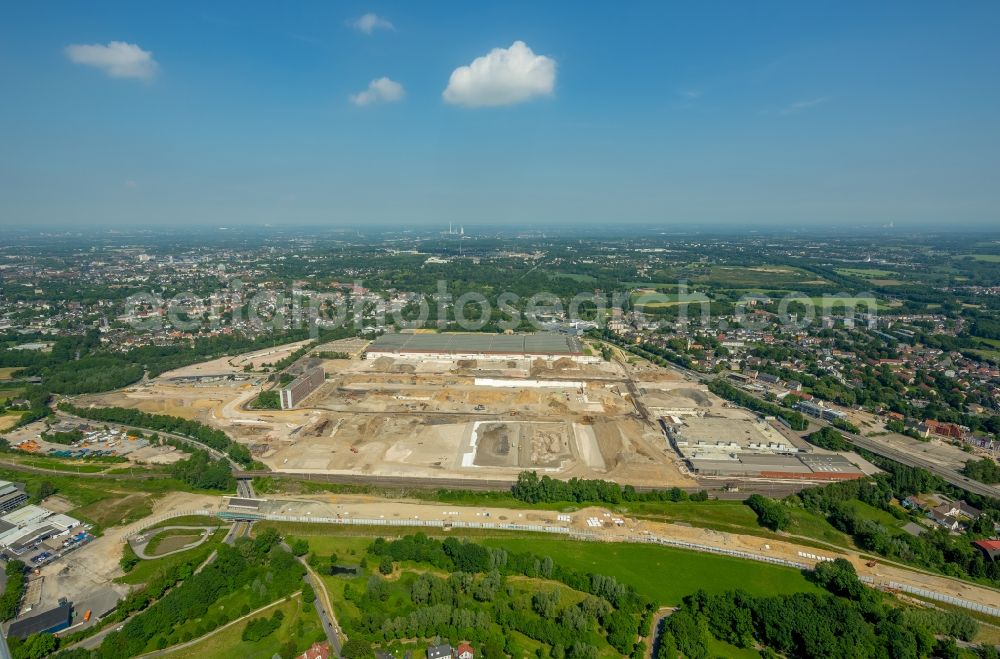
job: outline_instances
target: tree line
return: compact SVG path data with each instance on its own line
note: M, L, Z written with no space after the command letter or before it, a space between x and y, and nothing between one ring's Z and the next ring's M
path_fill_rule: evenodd
M70 414L95 421L110 423L115 423L185 436L227 455L236 462L247 468L255 468L259 466L253 459L247 447L231 440L225 432L210 427L197 421L168 415L147 413L139 410L119 407L81 408L67 402L59 404L60 409Z
M800 412L785 408L773 403L763 401L752 395L739 389L733 385L720 378L709 380L708 387L711 392L724 399L765 415L774 416L785 420L793 430L805 430L808 426L808 421Z
M6 585L0 599L0 620L5 621L13 619L17 615L26 586L25 564L21 561L16 559L7 562L5 569Z
M619 504L624 502L703 501L709 499L705 490L690 494L676 487L667 489L639 492L631 485L622 486L615 482L597 479L586 479L572 478L567 481L552 478L546 474L541 477L534 471L521 471L511 491L515 499L528 503L546 503L565 502Z

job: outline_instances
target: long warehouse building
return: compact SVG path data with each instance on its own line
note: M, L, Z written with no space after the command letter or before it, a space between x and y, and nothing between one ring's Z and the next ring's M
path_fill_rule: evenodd
M315 366L307 370L301 375L279 391L281 409L287 410L293 409L308 396L325 382L325 370L320 366Z
M386 357L423 359L441 357L452 359L496 359L527 358L552 360L564 358L583 363L595 363L601 361L600 357L584 354L582 345L576 337L555 332L540 332L521 334L460 333L384 334L370 344L365 353L366 358Z

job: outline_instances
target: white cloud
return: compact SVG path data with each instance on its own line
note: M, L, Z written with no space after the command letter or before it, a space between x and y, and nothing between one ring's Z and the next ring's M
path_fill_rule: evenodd
M349 97L350 102L359 106L365 106L381 102L388 103L400 101L405 96L405 90L401 84L386 77L382 77L371 81L366 90Z
M784 115L794 114L813 107L826 103L829 99L828 97L819 97L795 102L780 110L779 114Z
M478 107L510 105L526 101L536 96L549 95L553 92L556 76L556 62L548 57L537 55L522 41L515 41L508 49L496 48L486 55L476 58L470 65L457 68L451 74L448 85L443 94L444 100L449 103L469 107Z
M352 27L358 31L369 35L378 30L394 30L395 28L391 22L373 13L366 13L351 23Z
M155 76L158 66L151 52L144 50L137 45L119 41L111 41L107 45L95 44L73 44L66 47L65 51L67 56L72 62L96 68L112 77L150 80Z

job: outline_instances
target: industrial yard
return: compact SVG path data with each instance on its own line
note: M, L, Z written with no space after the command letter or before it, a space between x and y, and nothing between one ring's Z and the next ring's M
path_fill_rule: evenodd
M770 477L791 480L825 480L794 457L794 469L765 464L755 469L731 467L764 459L750 454L761 453L780 461L809 448L790 444L774 427L714 396L706 387L672 371L639 361L592 359L596 347L562 337L474 337L433 335L385 335L371 344L351 338L316 347L286 371L297 378L281 390L283 409L250 409L259 392L273 386L266 366L293 353L301 344L190 366L118 392L80 398L82 404L130 407L194 419L224 430L233 438L249 446L253 455L274 471L422 479L481 478L512 480L521 470L532 469L558 477L604 478L643 487L698 487L697 476ZM701 459L713 451L714 464L703 462L700 470L668 440L666 429L683 425L685 437L700 433ZM785 450L768 448L785 442Z

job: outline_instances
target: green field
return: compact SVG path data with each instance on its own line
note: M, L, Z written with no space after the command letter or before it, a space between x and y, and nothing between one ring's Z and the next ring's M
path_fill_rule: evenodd
M651 282L629 281L627 282L621 282L620 285L626 288L640 288L663 289L668 289L672 290L678 288L678 284L676 281L672 282Z
M821 296L811 296L807 298L819 313L824 307L824 305L828 305L834 309L846 306L855 306L859 311L868 312L868 303L872 302L877 309L886 309L890 306L874 298L866 296L827 297Z
M597 278L591 275L559 272L558 271L550 273L552 277L561 278L565 278L580 282L591 283L597 281Z
M43 483L48 483L55 487L57 494L76 506L67 513L72 516L97 525L96 534L100 534L100 527L128 523L150 515L152 502L158 497L168 492L181 491L218 495L217 491L197 490L176 479L167 477L144 480L110 480L79 475L52 473L33 473L0 466L0 479L25 483L28 492L34 492Z
M884 526L892 532L899 534L905 533L901 528L906 524L908 520L901 520L884 510L877 508L858 500L851 500L844 503L850 508L862 519L876 522Z
M23 370L23 367L0 367L0 381L4 380L8 380L12 379L13 373L19 370Z
M574 541L546 538L485 539L484 544L517 551L551 556L557 563L583 571L611 575L632 586L639 592L665 605L678 605L683 597L700 589L713 593L739 588L756 595L768 595L798 592L818 592L818 588L809 582L798 570L727 557L643 544L609 543Z
M102 472L112 467L112 463L102 462L91 462L84 459L62 459L24 453L20 454L15 453L5 457L17 463L38 468L73 473L95 473Z
M127 525L148 516L152 513L153 497L140 492L132 492L113 498L106 499L75 509L72 513L100 527Z
M741 533L774 539L786 537L763 528L758 524L756 514L741 501L721 500L712 500L704 502L669 502L633 503L628 505L629 513L637 517L658 521L687 523L696 526L721 531ZM786 533L797 536L795 541L823 548L824 543L846 548L854 548L854 544L847 535L833 527L825 518L802 509L789 507L792 524ZM810 538L816 542L811 543L801 537Z
M891 271L873 268L836 268L835 272L842 274L869 279L878 278L888 278L896 275L898 273Z
M148 529L152 529L173 526L218 526L223 525L228 527L231 523L225 522L214 516L208 515L185 515L187 516L176 517L164 520L149 526Z
M970 257L974 260L979 261L995 263L1000 263L1000 254L965 254L967 255L962 255L956 258L963 258Z
M0 400L19 398L24 392L24 388L13 384L14 385L0 386Z
M778 288L789 287L794 288L797 284L826 285L831 283L815 274L792 266L767 264L759 266L748 267L740 266L712 266L710 272L704 275L697 275L692 281L730 288L774 287Z
M326 639L313 605L302 605L299 597L290 599L284 600L253 617L271 616L275 610L281 610L285 616L281 625L275 632L256 642L245 642L240 639L247 621L237 622L186 648L168 653L166 656L178 659L226 659L230 657L239 657L243 659L269 659L280 652L285 644L291 642L296 647L296 652L301 653L314 642Z
M798 570L728 557L643 544L586 542L527 533L515 534L493 532L488 535L469 535L478 542L514 551L548 555L561 565L586 572L594 572L612 576L636 588L638 592L666 605L677 605L683 597L701 588L709 592L722 592L737 585L755 595L818 591ZM337 527L337 534L317 533L317 524L305 529L303 525L273 525L280 530L308 540L311 550L320 555L337 554L342 565L358 564L372 541L372 536L345 535L355 529ZM343 606L356 615L353 604L343 600L343 589L348 580L336 577L324 577L335 607ZM415 530L395 529L394 535L404 535ZM427 534L436 536L449 535L443 532Z
M726 642L720 640L710 635L708 645L709 656L714 657L723 657L727 659L760 659L761 653L752 648L739 648Z

